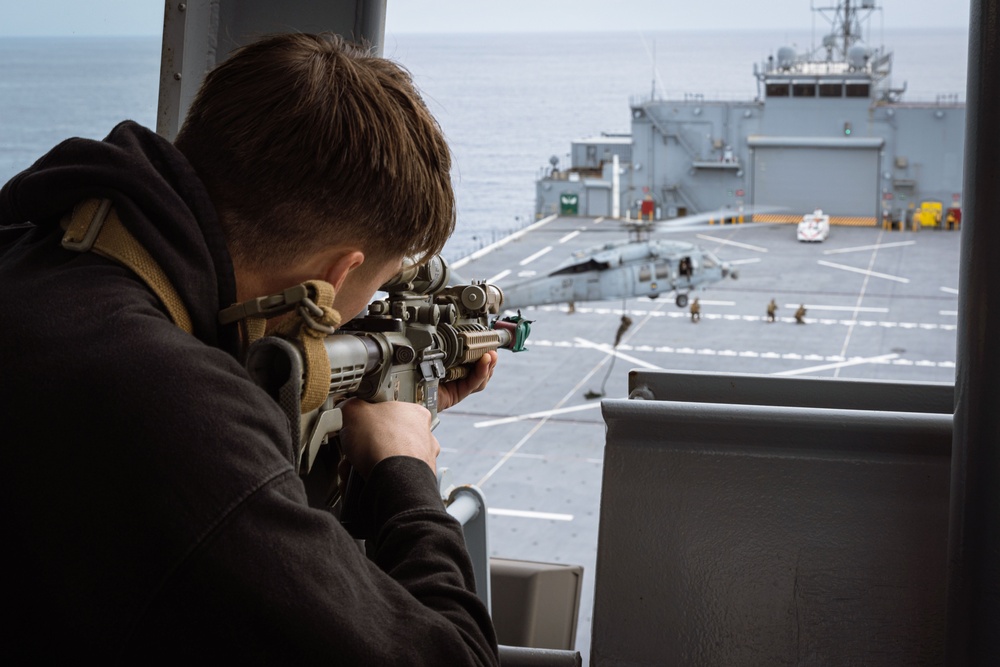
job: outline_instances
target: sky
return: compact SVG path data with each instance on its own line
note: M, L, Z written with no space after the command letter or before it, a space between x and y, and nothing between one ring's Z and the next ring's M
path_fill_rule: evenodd
M427 33L614 31L720 30L725 29L799 29L811 25L810 4L831 5L833 0L657 0L388 0L386 34ZM160 0L0 0L0 36L129 35L148 35L161 33L164 3ZM885 27L895 29L943 27L950 28L968 28L969 0L879 0L885 16ZM873 26L879 26L877 14Z

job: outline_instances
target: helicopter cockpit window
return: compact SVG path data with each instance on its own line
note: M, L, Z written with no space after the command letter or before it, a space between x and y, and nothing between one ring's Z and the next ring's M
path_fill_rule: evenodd
M670 265L666 260L661 260L654 263L655 275L658 280L667 279L671 278L671 270Z
M701 261L703 268L714 268L719 264L719 260L715 256L710 253L706 252L702 257Z
M640 268L639 275L639 282L648 282L652 280L652 273L650 265L644 265Z
M608 262L600 262L593 259L587 261L571 265L557 270L548 275L554 276L559 275L575 274L597 270L605 270L609 268Z

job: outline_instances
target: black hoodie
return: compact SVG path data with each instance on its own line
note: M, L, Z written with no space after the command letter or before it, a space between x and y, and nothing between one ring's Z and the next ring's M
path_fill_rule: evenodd
M8 615L0 654L42 661L93 656L124 662L208 661L344 665L436 665L495 664L495 640L487 612L477 599L460 527L443 509L430 468L413 458L389 458L374 469L364 492L378 523L369 561L329 513L308 508L303 487L293 468L288 424L277 405L251 381L236 360L237 332L216 322L218 310L236 300L233 270L211 201L186 159L164 139L129 121L116 127L105 141L66 140L0 190L0 390L6 584L3 589ZM81 199L110 197L125 226L160 263L193 318L194 336L174 326L158 299L133 272L99 256L62 249L59 219Z

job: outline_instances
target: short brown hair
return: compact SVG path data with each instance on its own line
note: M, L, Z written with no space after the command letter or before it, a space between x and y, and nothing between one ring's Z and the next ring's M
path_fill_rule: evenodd
M368 254L382 258L400 254L424 256L439 252L455 227L455 201L450 179L450 153L441 130L419 96L407 70L335 35L284 34L271 36L241 48L207 75L174 142L197 170L217 208L234 262L260 269L276 267L336 243L356 243Z

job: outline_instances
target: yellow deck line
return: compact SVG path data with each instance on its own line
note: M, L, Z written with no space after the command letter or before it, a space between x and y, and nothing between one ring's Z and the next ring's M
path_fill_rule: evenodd
M876 218L871 216L858 216L854 217L846 216L830 216L830 224L836 226L877 226ZM795 224L802 220L802 216L780 215L769 215L759 214L752 217L754 222Z

